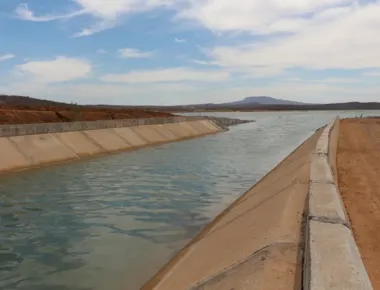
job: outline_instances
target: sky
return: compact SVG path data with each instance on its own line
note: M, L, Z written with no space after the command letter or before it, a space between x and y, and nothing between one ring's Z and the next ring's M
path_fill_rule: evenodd
M17 0L0 0L0 93L23 95L66 102L76 102L82 104L169 105L176 104L215 103L239 100L248 96L270 96L278 98L311 103L326 103L356 101L380 101L380 0L210 0L33 0L21 2Z

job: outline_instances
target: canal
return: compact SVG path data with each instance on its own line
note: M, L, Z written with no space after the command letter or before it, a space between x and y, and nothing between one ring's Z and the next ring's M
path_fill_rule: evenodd
M338 114L342 116L359 116L361 112L286 112L282 113L228 113L210 114L256 120L256 122L234 127L228 132L183 142L170 144L86 160L0 176L0 289L5 290L21 289L26 290L105 290L138 289L145 282L198 232L230 203L247 190L308 137L319 127L325 124ZM380 112L370 112L371 116Z

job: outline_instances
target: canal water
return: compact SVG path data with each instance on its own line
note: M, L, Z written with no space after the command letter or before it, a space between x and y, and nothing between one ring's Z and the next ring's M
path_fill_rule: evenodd
M342 116L359 116L361 112L299 112L267 113L211 113L215 115L257 120L255 122L234 127L228 132L178 143L169 144L82 161L0 176L0 289L5 290L21 289L26 290L136 290L145 282L200 230L228 205L247 190L318 128L330 121L338 114ZM372 116L380 112L370 112Z

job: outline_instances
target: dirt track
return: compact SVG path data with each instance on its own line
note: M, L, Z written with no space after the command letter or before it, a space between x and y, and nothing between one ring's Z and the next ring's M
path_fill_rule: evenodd
M363 261L370 277L372 283L375 290L380 288L380 118L374 119L367 118L363 119L342 120L340 126L340 136L338 148L338 158L337 156L339 186L343 199Z

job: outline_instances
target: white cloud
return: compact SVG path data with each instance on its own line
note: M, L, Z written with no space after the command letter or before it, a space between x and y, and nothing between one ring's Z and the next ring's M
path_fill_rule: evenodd
M12 54L6 54L4 55L0 55L0 62L3 61L14 58L16 56Z
M118 52L122 58L149 58L153 56L155 54L152 52L147 52L141 51L137 49L131 48L126 48L122 49L119 49Z
M114 0L110 1L106 0L71 0L76 3L78 7L77 11L59 14L49 14L36 17L34 11L30 10L27 4L23 3L18 6L15 11L17 17L23 20L39 22L45 22L76 17L84 14L91 15L95 20L93 24L88 27L82 29L74 34L73 37L79 37L88 36L117 26L121 21L122 16L130 14L148 11L160 7L170 7L177 2L182 0Z
M186 39L177 38L176 37L174 41L178 43L186 43L187 42Z
M335 78L315 79L304 79L297 77L295 78L288 78L283 80L293 82L316 83L338 84L340 83L342 84L357 83L363 81L363 79L357 78Z
M27 81L45 84L61 82L70 81L87 77L91 73L92 67L90 63L84 60L73 58L69 58L61 56L53 60L45 61L32 61L19 65L14 68L14 72L15 76L27 79Z
M90 26L86 28L84 28L80 31L76 33L75 33L71 36L75 38L80 37L89 36L103 31L114 27L117 25L117 21L115 20L103 20L98 22L97 22Z
M345 10L341 8L335 8L341 11L332 12L332 8L320 12L318 17L309 19L307 25L300 25L293 34L273 38L259 42L254 42L236 46L213 47L207 51L212 61L225 68L247 72L256 72L264 69L279 74L288 69L294 68L317 69L353 69L376 68L380 67L380 60L378 56L380 49L380 39L377 34L380 29L380 1L374 3L361 5L357 4L351 6ZM236 19L231 22L237 25L236 29L247 29L246 25ZM328 1L320 1L326 4Z
M101 77L101 80L105 82L130 83L144 83L167 82L196 81L203 82L215 82L227 80L229 77L229 73L222 71L200 70L196 70L189 68L182 67L178 68L171 68L158 70L138 71L133 71L129 73L125 74L111 74Z
M252 33L267 33L281 31L291 31L300 27L307 19L306 14L311 14L320 12L332 8L340 7L341 5L353 3L353 0L271 0L264 1L260 0L253 0L241 1L238 6L234 1L228 0L210 0L208 1L189 1L190 7L180 12L178 16L179 19L190 19L198 21L205 27L213 31L219 32L238 31L246 31Z
M190 62L200 65L214 65L216 64L209 61L200 60L192 59L188 61L190 61Z
M365 76L376 77L380 77L380 71L371 71L373 72L368 72L364 74Z
M108 52L104 49L98 49L96 52L99 54L105 54Z
M33 11L29 9L28 4L24 3L20 4L19 4L15 11L16 15L19 19L27 21L40 22L47 22L56 20L72 18L81 15L85 13L85 11L83 10L75 11L70 13L58 15L54 14L54 15L35 16L34 12Z

